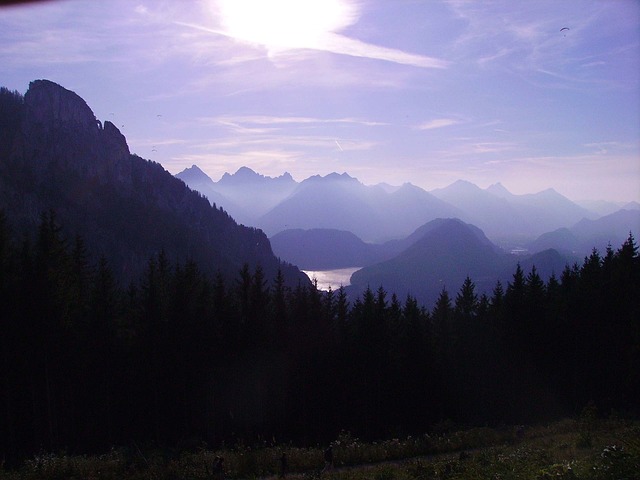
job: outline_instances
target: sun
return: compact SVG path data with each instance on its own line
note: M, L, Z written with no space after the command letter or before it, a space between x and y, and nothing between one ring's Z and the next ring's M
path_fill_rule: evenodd
M356 14L354 5L343 0L217 0L211 4L225 34L235 39L263 46L270 50L283 50L305 48L319 48L328 34L335 32L353 23Z

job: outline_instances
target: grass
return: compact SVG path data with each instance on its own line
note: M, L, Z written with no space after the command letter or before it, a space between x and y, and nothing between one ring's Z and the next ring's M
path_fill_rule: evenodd
M214 451L205 448L183 453L118 449L99 456L72 456L61 453L40 455L29 460L18 470L7 471L0 468L0 480L61 479L106 479L141 480L162 479L189 480L212 478L212 466L216 455L224 456L228 479L276 477L282 452L287 454L290 474L286 478L297 480L319 478L342 480L415 480L503 480L520 479L543 480L640 480L640 423L615 419L603 420L581 418L527 428L521 439L512 428L493 429L479 428L370 443L363 442L344 431L333 443L335 467L332 471L322 473L323 451L320 447L310 448L264 445L256 447L241 446Z

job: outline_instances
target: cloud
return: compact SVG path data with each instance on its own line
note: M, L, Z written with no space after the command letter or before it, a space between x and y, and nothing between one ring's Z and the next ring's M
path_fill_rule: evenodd
M218 25L213 28L201 24L175 21L179 25L227 37L242 43L253 45L266 50L270 58L276 58L284 53L290 55L292 51L313 50L348 56L372 59L424 68L446 68L450 63L444 60L368 43L337 33L345 28L356 23L360 15L360 7L358 3L347 0L310 0L303 2L292 0L274 0L267 2L260 0L219 0L211 3L211 10Z
M610 150L619 151L631 151L635 148L633 144L620 142L616 141L606 141L602 142L596 142L584 144L584 146L595 150L597 154L609 154Z
M450 62L436 58L409 53L399 50L374 45L340 35L336 34L328 34L318 50L325 50L334 53L380 60L423 68L434 68L443 69L449 66Z
M207 150L245 152L249 150L255 151L259 148L268 151L275 148L280 151L293 148L297 149L304 148L307 152L323 149L332 151L336 150L336 139L343 151L360 151L371 150L379 144L373 141L323 135L314 136L306 135L256 135L251 138L237 137L223 138L218 140L193 143L190 147L200 150Z
M296 116L248 115L223 115L214 117L201 117L197 121L204 124L218 124L239 125L243 124L264 125L293 125L297 124L301 125L316 124L352 124L368 126L383 126L388 124L383 122L379 122L347 117L343 118L323 118Z
M488 141L477 141L470 139L458 139L455 146L450 148L444 149L435 153L442 158L447 158L462 159L466 157L474 158L478 155L493 154L500 154L522 149L519 144L512 142Z
M460 21L462 27L451 49L451 54L458 64L495 68L506 74L513 74L525 79L533 76L537 81L532 82L535 86L555 88L566 86L573 89L575 83L581 83L583 87L592 84L598 87L606 76L606 70L587 69L579 67L602 65L602 61L613 63L614 59L623 57L625 53L612 48L610 38L616 37L620 43L631 36L632 28L628 19L620 18L619 9L602 2L583 2L569 1L551 4L547 2L531 2L513 9L511 2L500 0L482 3L460 0L448 0L447 5ZM559 32L562 27L568 27L570 31ZM637 24L632 27L637 33Z
M461 122L455 119L445 118L435 119L414 127L419 130L429 130L458 124Z

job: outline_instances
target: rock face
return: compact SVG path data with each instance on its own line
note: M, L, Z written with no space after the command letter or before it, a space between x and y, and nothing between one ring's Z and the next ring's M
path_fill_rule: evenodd
M29 89L25 95L26 117L27 123L33 127L49 131L63 129L70 129L87 134L97 135L99 128L99 122L83 99L73 92L47 80L37 80L30 83Z
M100 123L84 100L74 93L48 80L35 80L24 96L4 89L0 90L0 125L10 125L0 136L0 166L0 210L5 212L10 226L32 236L44 211L54 210L69 239L81 234L90 252L108 259L115 273L124 281L137 280L150 257L164 250L173 261L195 260L205 272L233 278L246 262L250 267L262 266L266 279L274 279L279 267L290 285L310 281L297 268L280 262L273 254L268 239L262 231L240 226L224 211L212 207L204 197L190 189L158 164L131 154L124 136L111 122Z
M106 121L103 127L84 100L76 94L48 80L37 80L32 82L24 98L25 112L22 130L26 141L24 145L24 160L32 165L37 175L46 177L52 169L63 167L87 176L99 178L103 182L115 179L130 184L130 152L124 136L111 122Z

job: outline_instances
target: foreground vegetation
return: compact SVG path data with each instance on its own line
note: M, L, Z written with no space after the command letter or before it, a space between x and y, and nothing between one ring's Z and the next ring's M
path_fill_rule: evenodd
M590 401L603 413L614 409L638 415L640 388L640 256L632 235L617 251L610 247L602 257L598 252L544 282L533 268L527 275L519 267L504 289L498 282L492 295L478 295L469 277L454 298L445 289L430 312L409 296L404 303L381 287L351 299L342 291L323 293L308 285L288 289L281 274L270 284L261 269L243 268L235 282L208 279L193 262L173 264L163 251L151 259L141 281L122 289L104 259L93 265L81 239L65 240L52 212L44 215L36 237L18 240L0 214L0 417L0 455L11 468L42 451L92 455L109 451L112 445L129 445L130 458L149 445L183 451L189 445L251 444L274 437L278 444L327 445L344 430L366 441L421 435L445 418L461 425L537 424L576 415Z
M214 478L213 465L216 457L221 456L226 460L226 478L264 478L279 475L280 458L284 451L288 459L288 479L324 478L349 480L364 479L417 479L504 480L515 479L548 480L555 479L616 480L640 478L640 423L618 419L596 420L588 408L577 420L572 419L541 426L488 429L480 428L447 432L437 431L416 437L365 443L345 432L332 442L334 454L334 469L323 472L323 451L321 447L300 448L289 445L238 446L213 451L202 445L197 448L183 451L142 450L136 447L114 449L107 454L96 456L74 456L63 454L42 454L29 459L21 468L10 471L0 469L0 480L58 479L170 479L181 480Z

